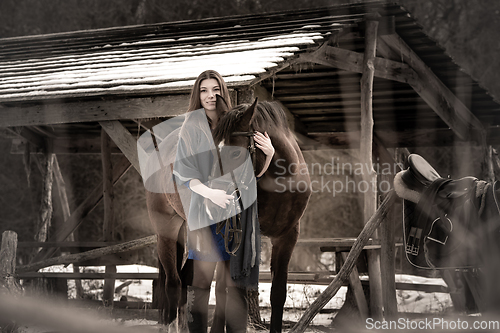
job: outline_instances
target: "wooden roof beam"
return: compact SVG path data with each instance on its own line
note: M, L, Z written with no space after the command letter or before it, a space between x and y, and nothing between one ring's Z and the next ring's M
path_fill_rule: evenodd
M123 153L128 160L137 171L141 175L141 171L139 162L139 158L137 141L127 129L123 125L120 121L115 120L113 121L103 121L99 122L102 127L113 141Z
M45 150L46 146L46 143L45 138L34 132L30 129L26 127L21 127L17 128L7 128L8 131L20 137L23 142L25 143L27 142L41 149L41 150Z
M408 147L435 147L452 146L456 144L456 134L450 129L443 128L439 129L418 129L414 128L403 131L381 130L374 129L375 135L383 142L387 148ZM339 149L348 148L359 148L359 131L340 131L338 132L312 132L308 134L308 137L323 145ZM492 131L489 137L489 144L500 144L500 131Z
M461 140L474 140L481 144L485 142L486 132L482 124L475 116L450 90L397 34L378 36L378 46L377 51L386 58L391 59L401 59L413 69L418 76L418 80L412 80L408 82L421 97L452 130Z
M188 106L189 96L185 94L176 94L174 95L117 99L83 101L63 103L48 103L31 106L11 106L0 109L0 126L5 127L43 125L85 122L118 120L164 117L173 117L184 113Z
M337 68L351 72L362 73L363 69L363 54L336 47L329 46L325 43L317 50L311 53L304 53L299 56L298 62L310 62ZM375 71L374 76L404 83L412 83L418 79L418 76L412 68L408 65L395 61L378 57L375 57L373 63L374 63Z
M100 154L100 138L76 138L64 137L62 138L58 138L53 141L53 153L57 155L76 154ZM26 141L25 139L16 139L12 139L11 154L24 154ZM123 154L115 145L111 145L111 154ZM43 149L36 148L32 148L30 153L39 153L43 152Z

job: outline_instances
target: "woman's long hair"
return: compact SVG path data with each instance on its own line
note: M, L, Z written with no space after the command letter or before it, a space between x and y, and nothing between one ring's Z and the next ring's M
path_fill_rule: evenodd
M206 70L199 75L195 82L191 92L190 100L187 112L193 111L202 108L201 104L200 95L200 86L202 81L206 79L215 79L218 83L221 91L221 95L224 99L228 105L228 108L231 109L231 101L228 88L225 82L222 77L217 71L213 70ZM218 120L220 120L222 114L218 114ZM210 126L211 124L210 118L208 119Z

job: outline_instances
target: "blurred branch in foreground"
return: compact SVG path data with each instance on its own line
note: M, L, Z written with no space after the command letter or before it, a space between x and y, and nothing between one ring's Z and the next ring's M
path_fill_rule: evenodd
M54 301L49 299L22 297L18 297L8 294L2 294L0 298L0 322L13 322L17 325L26 325L40 327L57 331L71 333L121 333L144 332L151 329L151 327L128 327L111 322L113 318L108 318L100 313L85 309L69 307L67 303Z

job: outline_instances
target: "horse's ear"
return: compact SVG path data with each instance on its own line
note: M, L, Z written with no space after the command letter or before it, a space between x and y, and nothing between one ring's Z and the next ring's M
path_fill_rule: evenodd
M242 117L242 123L244 124L248 124L250 125L253 121L255 110L258 100L258 98L256 97L254 102L253 103L244 113Z
M225 100L221 95L217 94L216 95L216 108L217 114L219 114L224 113L229 111L229 108Z

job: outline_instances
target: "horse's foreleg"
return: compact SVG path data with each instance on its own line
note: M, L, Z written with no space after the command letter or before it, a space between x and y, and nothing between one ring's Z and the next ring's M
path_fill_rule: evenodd
M272 279L271 296L270 295L272 312L271 313L271 321L270 332L273 333L282 331L282 326L283 310L286 299L288 270L288 267L292 253L298 238L298 230L292 230L285 235L284 235L278 239L272 239L272 245L271 268Z

